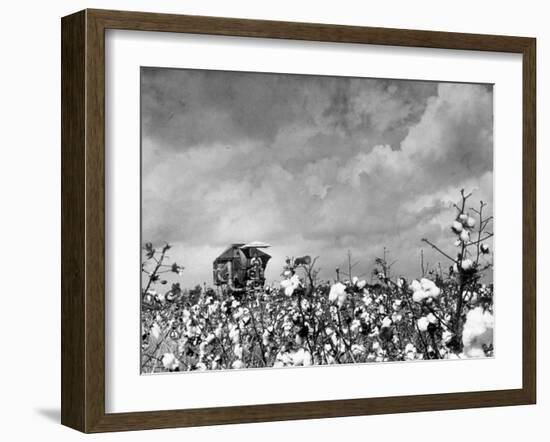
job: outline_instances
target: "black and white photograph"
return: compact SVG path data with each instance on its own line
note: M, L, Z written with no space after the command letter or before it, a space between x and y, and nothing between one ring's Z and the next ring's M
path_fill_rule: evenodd
M416 80L140 67L141 121L141 331L141 374L438 360L455 360L493 357L494 302L493 279L493 85Z

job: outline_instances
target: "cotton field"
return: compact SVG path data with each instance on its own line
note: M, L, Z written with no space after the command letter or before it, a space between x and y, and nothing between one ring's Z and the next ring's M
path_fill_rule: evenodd
M178 283L167 284L162 275L167 272L179 275L185 281L185 268L168 259L169 244L156 247L149 243L144 246L142 269L145 277L141 295L141 370L144 374L181 371L292 367L335 364L491 357L493 353L493 287L488 276L492 271L492 252L489 240L492 236L492 217L484 213L485 204L481 202L474 208L469 206L470 195L461 190L460 201L455 205L456 217L449 220L449 231L453 237L454 254L427 239L422 239L423 246L433 248L441 257L440 265L430 269L422 263L420 275L393 275L385 256L373 258L374 269L372 275L364 279L336 268L332 280L321 280L316 265L317 258L307 256L288 258L281 266L281 280L268 284L251 284L242 290L233 291L225 287L200 286L185 288Z

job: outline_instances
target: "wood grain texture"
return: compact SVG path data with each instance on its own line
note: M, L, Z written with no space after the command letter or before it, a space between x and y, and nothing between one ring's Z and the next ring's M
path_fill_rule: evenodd
M61 225L62 241L61 286L62 290L61 305L61 347L62 359L61 364L62 390L61 423L79 429L85 428L85 408L86 404L84 375L86 350L85 343L85 248L84 244L85 220L84 175L85 163L84 159L85 145L85 54L83 48L85 37L85 12L80 12L63 19L62 34L62 80L62 129L61 134L62 146L61 169Z
M523 51L523 167L523 388L530 399L531 404L536 402L536 249L537 245L536 240L536 40L531 38Z
M91 19L89 11L85 11L87 15L86 28L86 56L87 60L86 79L86 101L87 105L86 124L86 188L85 192L87 209L86 222L86 341L87 348L86 357L86 371L85 375L87 391L86 418L86 432L91 431L103 417L105 413L105 246L105 83L105 68L104 29L100 21Z
M535 113L536 47L533 38L299 23L98 10L86 10L64 18L62 22L62 423L85 432L114 431L318 418L509 405L532 404L536 399L536 199ZM105 414L105 140L105 69L104 34L106 29L118 29L319 41L521 53L523 60L523 388L511 390L293 403L112 414Z

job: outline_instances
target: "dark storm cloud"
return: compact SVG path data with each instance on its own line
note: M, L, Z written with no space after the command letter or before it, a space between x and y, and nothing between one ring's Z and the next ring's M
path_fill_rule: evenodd
M316 125L322 124L334 129L336 133L352 138L361 138L368 134L372 146L395 136L394 131L403 137L407 128L402 125L419 118L424 107L426 98L436 93L436 84L424 82L385 81L366 79L295 75L265 74L244 74L237 72L142 68L142 121L144 134L166 144L170 148L178 150L215 142L231 142L245 139L268 145L274 141L279 131L287 126ZM398 88L400 92L392 96L392 88Z
M268 144L274 140L280 127L293 122L298 122L308 119L304 109L307 104L307 94L301 94L297 82L278 75L253 75L244 77L238 73L215 71L184 71L168 69L142 69L143 110L143 127L144 133L166 144L166 147L178 150L215 142L223 142L230 143L244 139L249 139Z
M187 276L194 282L209 279L210 262L227 243L254 240L272 242L274 258L268 276L275 278L284 255L317 254L324 269L333 269L349 249L367 265L385 245L399 258L400 269L406 273L417 271L420 239L426 236L452 243L447 226L452 215L451 204L462 187L476 191L474 198L492 202L492 89L485 86L426 82L145 68L142 72L143 236L146 240L174 242L174 254L186 256Z

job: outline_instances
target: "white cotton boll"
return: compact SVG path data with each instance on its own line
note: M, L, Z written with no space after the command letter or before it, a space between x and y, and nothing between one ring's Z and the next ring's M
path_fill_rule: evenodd
M280 287L284 289L285 289L291 286L291 282L290 279L287 279L280 281Z
M205 352L207 344L204 340L199 346L199 353L201 357L202 358L205 354Z
M290 278L291 283L294 287L298 287L301 283L299 276L296 274Z
M351 324L350 326L350 330L353 332L357 332L361 327L361 323L360 320L356 319L354 319Z
M291 296L294 292L296 289L300 287L301 283L299 276L296 273L289 278L285 279L280 282L280 287L283 289L286 296Z
M244 311L242 307L239 307L235 312L233 315L234 319L236 320L240 318L244 313Z
M413 301L420 303L426 299L432 298L436 298L440 295L441 291L434 282L426 278L422 278L420 282L414 280L410 287L413 289Z
M154 323L150 331L150 335L156 339L158 339L159 338L161 334L161 330L158 324L156 323Z
M415 279L415 281L414 279L410 285L410 286L413 291L414 292L422 290L422 289L421 285L419 281Z
M464 326L462 338L465 356L470 357L484 357L485 353L483 350L483 345L488 346L492 344L493 340L494 316L488 311L483 311L483 307L476 307L476 308L468 312Z
M292 365L296 366L300 366L304 365L305 362L309 362L309 365L311 365L311 355L302 348L300 348L300 349L293 353L291 356ZM307 361L306 360L307 357Z
M233 344L237 344L239 342L240 338L240 332L238 328L234 326L230 329L229 336Z
M428 319L429 323L434 324L438 324L438 320L434 314L433 313L429 313L426 318Z
M351 350L354 356L359 356L365 353L366 351L366 349L364 345L360 344L353 344L351 348Z
M434 298L439 296L441 291L434 282L426 278L422 278L421 281L421 286L422 290L426 292L428 297L434 297Z
M352 279L352 283L353 285L357 285L358 281L358 277L354 276Z
M473 266L473 261L470 259L463 259L461 265L462 269L466 271L470 270Z
M243 355L243 348L241 345L237 344L234 347L233 352L238 359L241 359Z
M463 336L463 345L468 346L477 343L484 345L491 345L493 337L494 317L489 311L484 311L482 307L477 307L474 309L469 311L466 317L466 321L464 325Z
M488 254L490 250L489 246L487 244L483 243L482 245L481 243L480 249L483 254Z
M448 344L450 342L454 335L451 331L447 330L445 330L442 334L442 341L446 344Z
M458 222L459 221L454 221L451 228L452 228L453 231L458 234L459 232L460 234L463 230L463 226L462 223Z
M417 350L415 346L411 343L408 343L405 347L404 354L405 352L405 359L408 360L412 360L416 359L417 355Z
M173 371L174 370L179 367L179 362L178 360L173 353L164 353L162 357L161 361L165 369Z
M485 352L481 346L473 346L465 348L463 353L465 357L470 358L482 358L486 356Z
M392 320L388 317L386 316L383 320L381 324L381 328L387 328L391 327L392 323Z
M367 284L365 280L361 280L356 283L356 287L360 290L362 290L366 285Z
M425 292L421 291L415 291L413 294L413 301L417 303L421 303L424 298L425 300Z
M461 223L465 223L467 220L468 216L466 214L462 213L461 213L458 218Z
M200 362L196 364L195 369L199 371L203 371L207 370L207 366L204 363Z
M187 332L188 337L192 338L193 337L200 336L201 333L199 328L195 326L189 326Z
M286 352L282 354L280 359L281 359L284 364L287 365L292 364L292 356L287 352Z
M476 220L472 217L468 217L466 221L466 225L470 228L473 228L475 226L476 222Z
M417 324L420 331L423 332L427 331L429 324L430 323L427 317L422 317L418 319Z
M346 286L343 284L339 282L335 283L331 287L329 294L329 301L332 302L336 302L339 298L340 296L344 294L346 290Z
M246 366L245 365L242 360L238 359L232 363L232 368L235 369L242 369Z
M460 240L463 242L468 242L470 238L470 235L468 231L467 230L463 230L460 234Z
M291 278L287 279L284 280L280 282L280 287L284 289L284 292L286 296L291 296L294 292L300 285L301 283L298 275L294 274Z
M391 318L394 323L398 323L403 319L403 315L400 313L394 312Z
M346 292L342 293L343 294L338 295L337 302L338 307L341 308L343 307L347 300L348 296Z
M378 337L380 333L380 330L378 326L375 326L374 328L368 336L371 337Z
M395 311L399 311L401 309L402 305L402 301L403 300L397 299L393 301L392 305L392 309Z
M217 302L208 306L208 312L209 316L211 316L215 314L218 311L219 307L219 303Z

